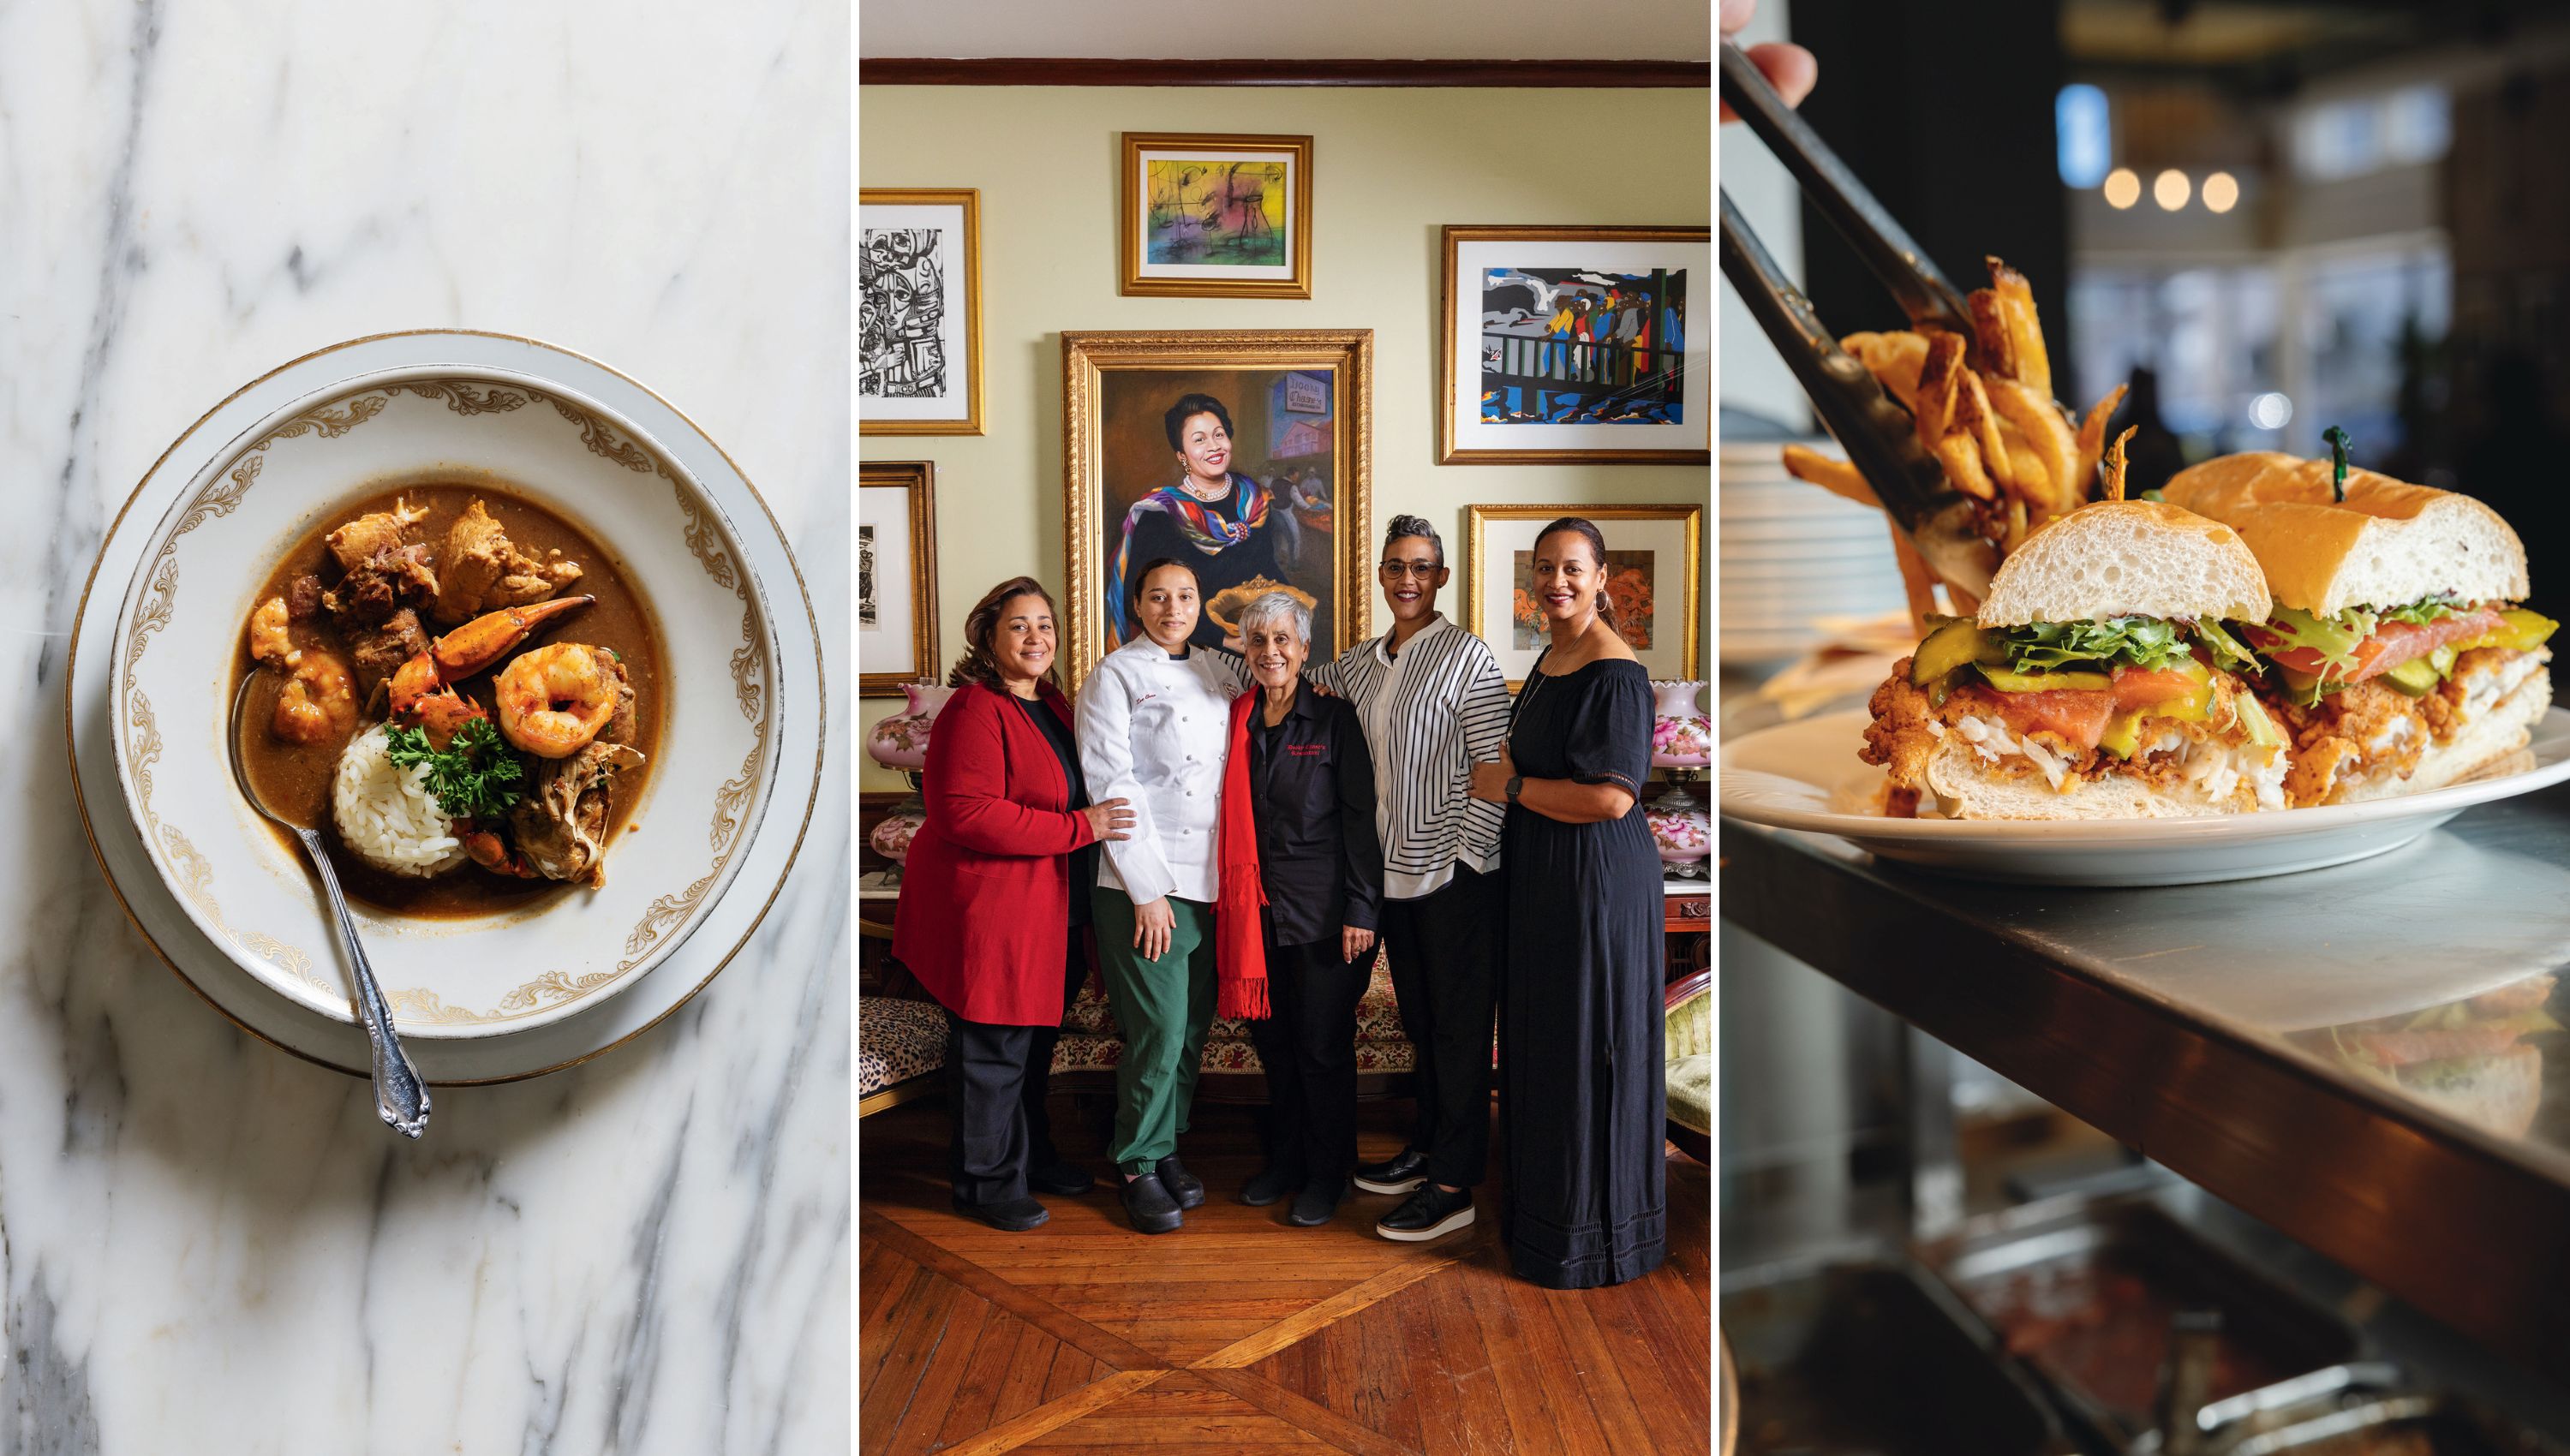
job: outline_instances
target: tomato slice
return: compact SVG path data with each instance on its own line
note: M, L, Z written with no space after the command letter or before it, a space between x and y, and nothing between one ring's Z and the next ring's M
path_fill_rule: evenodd
M2111 696L2117 707L2130 710L2194 695L2201 685L2202 678L2176 668L2150 670L2129 666L2116 668Z
M2388 622L2351 650L2354 667L2342 673L2333 668L2330 680L2351 683L2363 681L2433 651L2438 646L2483 635L2504 624L2495 610L2478 609L2452 613L2429 623ZM2300 647L2280 652L2269 650L2265 645L2282 639L2252 628L2266 643L2255 643L2277 664L2311 675L2320 675L2326 663L2316 648Z
M2095 748L2117 708L2118 692L2110 690L2055 689L2025 693L2000 693L1969 686L1957 692L1970 695L1977 707L1998 718L2020 736L2043 730L2057 734L2068 744L2082 751Z

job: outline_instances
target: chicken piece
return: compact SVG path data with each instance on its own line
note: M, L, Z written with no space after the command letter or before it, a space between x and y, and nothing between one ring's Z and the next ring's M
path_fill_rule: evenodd
M637 734L637 694L631 682L630 673L622 659L610 649L605 649L613 664L612 672L617 686L617 699L608 725L599 736L599 741L611 744L633 744Z
M604 837L617 773L642 767L645 755L628 745L596 741L566 759L539 761L533 788L507 816L518 855L538 874L549 879L581 882L595 889L604 886Z
M322 605L351 624L381 623L402 609L426 607L437 598L439 584L436 574L427 564L425 546L414 545L381 547L350 570L336 588L323 594Z
M413 609L404 607L373 626L352 626L346 634L362 698L371 700L378 684L385 680L406 661L429 648L430 639Z
M426 508L405 508L397 498L393 511L367 514L342 525L327 536L324 543L344 571L353 571L380 550L404 546L406 530L426 518Z
M530 604L550 597L581 577L583 568L553 549L541 561L520 551L477 499L448 534L435 615L441 623L458 623L486 610Z
M255 661L282 671L290 670L299 660L299 652L293 645L288 628L289 609L285 598L281 595L268 598L254 609L248 628L248 650Z

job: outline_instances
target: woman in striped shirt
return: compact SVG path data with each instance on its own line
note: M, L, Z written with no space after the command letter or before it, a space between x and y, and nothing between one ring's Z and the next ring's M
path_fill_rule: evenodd
M1406 1242L1433 1239L1474 1222L1472 1190L1484 1178L1489 1129L1496 984L1505 915L1500 869L1501 807L1471 798L1472 765L1497 759L1510 709L1505 681L1488 644L1436 611L1436 593L1450 580L1441 540L1428 521L1404 514L1389 525L1378 574L1393 629L1344 653L1311 679L1354 703L1374 760L1384 880L1380 927L1406 1032L1416 1051L1417 1123L1409 1147L1392 1160L1358 1167L1355 1182L1368 1192L1412 1195L1376 1225L1381 1236Z

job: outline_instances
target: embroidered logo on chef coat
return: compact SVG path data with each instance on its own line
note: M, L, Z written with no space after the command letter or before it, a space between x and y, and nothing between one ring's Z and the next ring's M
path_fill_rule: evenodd
M1320 744L1294 744L1286 746L1286 751L1291 757L1321 757L1327 752L1327 746Z

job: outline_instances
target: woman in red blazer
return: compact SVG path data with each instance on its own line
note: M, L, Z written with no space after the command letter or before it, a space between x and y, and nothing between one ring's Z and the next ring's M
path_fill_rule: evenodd
M1125 839L1135 817L1122 799L1089 805L1073 741L1070 705L1059 685L1053 600L1039 583L1023 575L992 588L966 618L967 649L949 676L957 691L938 716L923 774L927 819L910 847L895 922L894 953L950 1013L946 1057L953 1117L953 1202L959 1211L1012 1233L1040 1226L1049 1216L1029 1189L1072 1196L1089 1190L1090 1175L1062 1161L1052 1142L1045 1104L1051 1059L1068 1001L1085 975L1082 938L1098 841Z

